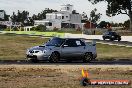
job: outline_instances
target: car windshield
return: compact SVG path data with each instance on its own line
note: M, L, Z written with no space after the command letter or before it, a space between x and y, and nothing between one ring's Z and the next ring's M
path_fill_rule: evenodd
M48 40L50 41L46 43L46 46L56 46L60 47L65 40L60 38L54 38L50 40Z
M117 33L115 32L110 32L111 35L117 35Z

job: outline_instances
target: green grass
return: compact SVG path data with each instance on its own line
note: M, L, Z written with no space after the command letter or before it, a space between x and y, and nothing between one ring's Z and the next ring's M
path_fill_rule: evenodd
M54 36L63 38L65 35L65 33L80 34L83 32L79 31L78 31L71 29L72 30L68 29L63 29L61 30L55 31L51 31L49 30L48 32L48 30L44 32L32 31L0 31L3 33L9 33L22 34L35 35L49 36Z
M13 34L9 34L7 35L1 34L0 37L0 60L21 60L25 59L25 53L28 48L35 46L40 45L44 43L48 40L47 38L33 37L23 36L17 35L17 36ZM98 56L97 59L100 60L107 60L122 59L131 59L132 55L132 48L130 48L118 46L113 45L113 46L102 44L97 44L97 52Z
M113 45L101 44L97 44L97 49L98 59L101 60L112 60L117 59L115 60L120 59L132 59L131 56L132 58L132 52L131 54L132 50L132 46L131 48L129 47L119 46Z
M13 59L17 60L24 59L25 57L25 53L27 49L28 48L38 45L40 45L44 43L48 40L47 38L31 37L26 36L22 36L6 35L0 35L0 60L15 60Z
M4 33L9 33L22 34L34 35L38 35L49 36L53 36L60 37L64 37L64 33L58 32L44 32L30 31L0 31Z

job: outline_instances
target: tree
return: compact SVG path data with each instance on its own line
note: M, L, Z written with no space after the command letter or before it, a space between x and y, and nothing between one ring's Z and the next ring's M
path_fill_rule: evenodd
M33 20L41 20L46 19L46 14L48 13L57 12L57 10L54 10L52 9L47 8L40 13L37 14L39 15L35 15L35 13L32 17Z
M20 12L18 9L17 15L14 11L13 14L11 17L11 19L13 23L17 22L21 22L23 25L24 26L30 26L34 25L33 19L29 17L29 12L24 10L25 11Z
M9 21L9 14L8 16L4 10L0 10L0 12L3 12L4 14L4 18L2 18L4 19L0 18L0 21Z
M90 19L89 19L92 23L96 24L99 20L100 19L102 14L100 13L96 13L97 11L96 7L95 9L91 11L90 15Z
M98 24L98 28L108 28L112 25L108 22L102 21Z
M80 14L76 12L78 11L74 10L73 9L72 14Z
M112 23L114 22L110 23L112 27L123 27L125 25L122 23Z
M130 20L128 20L124 22L124 24L125 28L129 28L130 22Z
M39 25L33 29L36 31L41 31L42 32L47 30L45 29L47 29L45 25Z
M82 23L84 23L88 21L88 17L86 13L84 11L82 14Z
M89 1L93 4L97 4L99 2L104 1L108 2L106 13L106 15L110 16L114 16L120 14L125 14L129 16L130 20L130 29L132 32L132 0L87 0Z

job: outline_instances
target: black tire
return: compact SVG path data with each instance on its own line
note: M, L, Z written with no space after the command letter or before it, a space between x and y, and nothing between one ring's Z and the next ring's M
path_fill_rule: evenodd
M121 41L121 38L118 38L118 41Z
M84 55L83 62L87 62L86 63L91 61L93 58L93 57L92 53L87 53Z
M50 58L49 62L53 63L57 63L59 60L59 54L55 52L53 52L50 57Z
M105 40L104 36L103 39L104 40Z

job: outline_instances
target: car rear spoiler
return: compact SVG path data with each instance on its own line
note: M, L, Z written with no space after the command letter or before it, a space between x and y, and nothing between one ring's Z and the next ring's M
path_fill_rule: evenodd
M86 42L92 44L90 45L96 46L96 40L87 39L83 38L81 38L81 40L86 41Z

